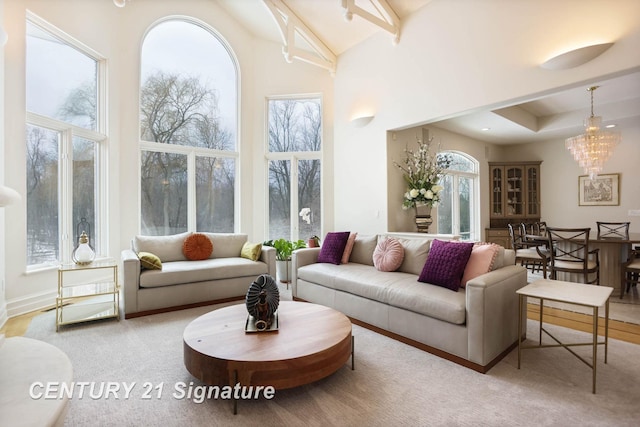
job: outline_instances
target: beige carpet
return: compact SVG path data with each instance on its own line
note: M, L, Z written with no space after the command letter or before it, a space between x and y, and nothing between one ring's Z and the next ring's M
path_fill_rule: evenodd
M189 321L213 308L212 306L127 320L107 320L66 327L56 334L52 312L35 317L25 336L42 340L57 346L68 354L73 364L75 380L90 382L136 382L130 399L95 399L74 397L70 403L66 426L197 426L201 425L224 426L405 426L538 426L542 425L625 426L637 425L637 406L640 399L640 346L611 340L608 365L598 362L598 394L591 394L591 370L563 349L529 350L523 353L523 368L517 371L517 351L513 351L487 374L483 375L355 325L356 370L352 372L347 365L328 378L307 386L278 392L273 400L240 401L238 414L233 416L230 401L209 400L199 404L187 399L172 398L175 383L194 381L183 365L182 331ZM163 382L164 388L161 398L141 399L145 381L156 387ZM566 339L589 339L588 335L563 328L548 326ZM529 320L529 337L535 337L536 323ZM578 347L584 355L589 349Z

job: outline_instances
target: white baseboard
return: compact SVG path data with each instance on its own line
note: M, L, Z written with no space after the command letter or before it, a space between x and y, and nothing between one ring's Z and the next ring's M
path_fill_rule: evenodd
M6 302L6 311L9 318L12 317L47 308L55 307L55 300L57 296L57 291L51 291L49 292L44 292L39 294L35 294L20 298L13 299Z

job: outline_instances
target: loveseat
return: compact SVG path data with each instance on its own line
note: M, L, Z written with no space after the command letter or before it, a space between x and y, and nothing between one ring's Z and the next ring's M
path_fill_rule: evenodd
M402 245L404 258L396 271L380 271L374 264L373 258L380 241L391 238L385 235L356 236L346 263L317 262L322 248L308 248L295 251L292 260L292 291L294 299L321 304L339 310L351 318L353 322L483 373L487 371L517 345L518 333L517 329L519 308L516 291L527 284L527 273L524 267L515 265L514 252L493 244L494 254L487 268L465 283L456 291L444 287L418 281L426 264L434 238L395 238Z
M247 234L231 233L196 233L206 236L212 244L211 253L205 259L189 260L184 252L185 240L194 234L188 232L169 236L135 236L131 244L131 248L122 251L123 273L123 300L125 319L160 312L244 298L249 287L254 279L261 274L275 275L275 248L249 243Z

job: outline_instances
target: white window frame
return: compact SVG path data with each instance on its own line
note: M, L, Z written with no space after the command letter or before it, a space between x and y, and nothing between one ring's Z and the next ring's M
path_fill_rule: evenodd
M82 128L66 122L27 111L25 124L44 128L61 134L58 158L59 166L58 172L59 222L59 262L70 262L73 249L77 243L73 241L75 227L73 220L73 181L72 177L73 149L73 138L78 137L95 142L97 146L95 163L96 167L95 186L95 225L94 236L99 236L99 247L93 248L99 257L108 255L109 241L109 214L107 209L108 157L107 114L106 84L107 66L106 59L97 52L31 12L27 11L26 20L97 62L96 63L97 104L96 119L96 131ZM52 267L51 263L26 265L27 273Z
M444 173L452 178L452 194L459 194L459 182L461 176L472 180L472 186L473 196L471 200L470 219L471 228L469 237L470 241L477 241L480 237L480 196L479 163L475 158L464 152L452 150L448 150L438 154L444 154L449 153L461 156L470 161L474 167L474 172L467 172L456 170L447 169ZM452 215L452 233L457 235L460 234L460 209L458 197L452 197L451 200L452 205L451 209Z
M265 178L265 203L264 212L266 212L265 219L265 238L270 235L269 224L270 224L269 209L269 162L275 160L287 160L291 162L291 192L290 209L291 215L290 222L290 240L294 241L299 239L298 214L300 210L298 203L298 165L301 160L320 160L321 182L320 189L321 199L322 221L320 227L322 235L324 219L324 193L323 189L324 173L325 166L323 161L324 141L324 108L322 94L313 94L285 95L270 96L266 98L265 105ZM317 151L269 152L269 102L273 100L303 100L306 99L318 99L320 106L321 128L320 132L322 140L321 149Z
M201 27L215 38L227 52L236 73L236 120L234 132L235 138L234 151L211 149L173 144L167 144L143 140L139 134L138 165L138 231L142 231L142 181L140 173L142 165L142 151L148 151L187 155L187 231L197 232L196 191L196 157L208 157L233 158L235 170L234 195L234 232L241 230L240 199L241 176L240 172L241 152L240 148L241 134L240 118L241 108L241 78L238 58L224 37L212 27L204 22L187 16L176 15L161 18L149 26L142 41L140 55L141 61L144 47L144 42L148 34L160 24L173 21L180 21ZM142 86L142 78L140 78L138 90L140 99ZM138 135L140 132L140 120L138 120ZM137 111L140 112L140 104Z

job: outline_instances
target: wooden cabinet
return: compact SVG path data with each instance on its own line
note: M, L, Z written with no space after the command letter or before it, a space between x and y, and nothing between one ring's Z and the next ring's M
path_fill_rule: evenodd
M514 224L524 222L540 222L540 161L531 161L529 162L489 162L490 196L490 228L485 230L487 241L496 243L506 247L510 247L510 241L507 226L510 223Z
M512 248L511 242L509 234L508 229L494 228L486 228L485 231L486 236L485 241L498 244L508 249Z

